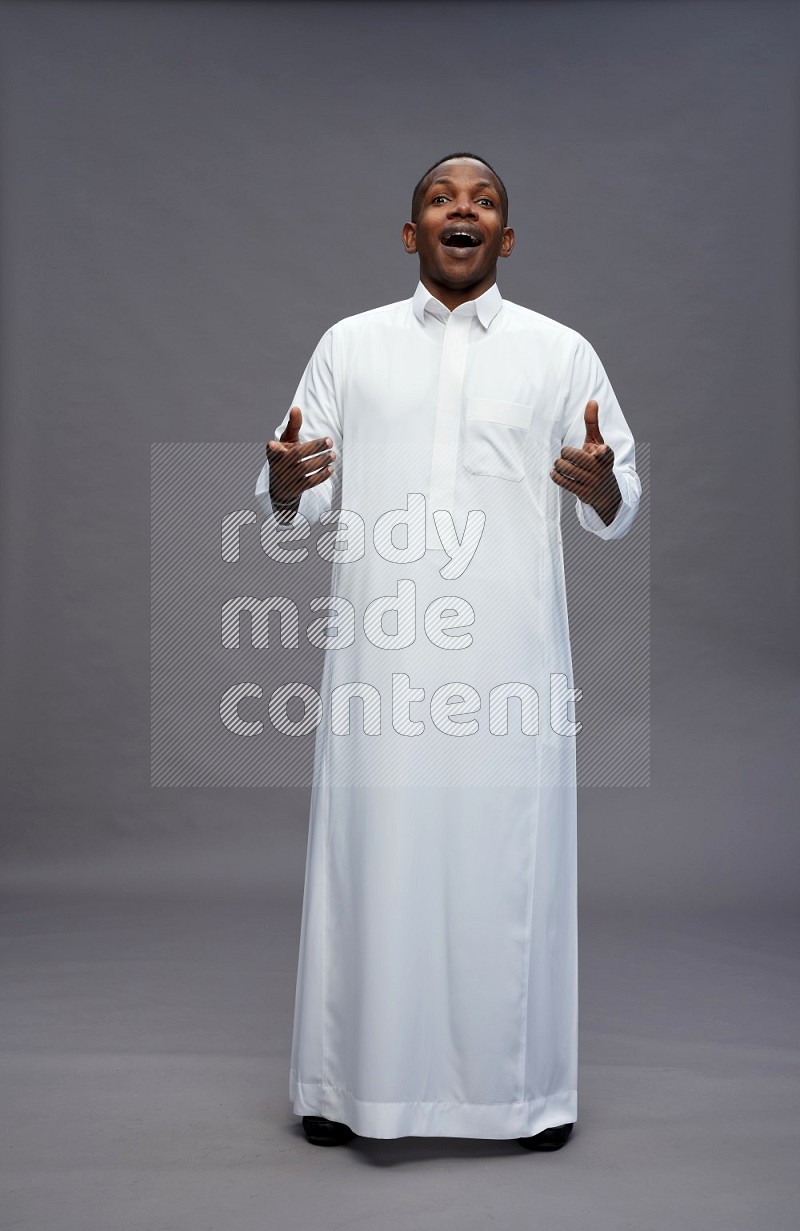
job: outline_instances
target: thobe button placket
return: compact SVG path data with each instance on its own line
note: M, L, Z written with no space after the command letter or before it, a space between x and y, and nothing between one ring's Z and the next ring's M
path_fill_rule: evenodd
M463 391L468 349L468 339L475 313L461 314L453 312L446 322L442 351L436 410L430 477L426 512L427 522L426 532L429 549L442 550L433 516L434 511L444 508L455 514L455 497Z

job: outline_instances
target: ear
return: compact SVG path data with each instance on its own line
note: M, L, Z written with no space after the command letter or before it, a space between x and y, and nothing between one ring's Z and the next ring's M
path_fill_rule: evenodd
M499 256L504 257L508 257L511 253L515 244L515 234L512 228L506 227L503 231Z
M417 252L416 241L416 224L409 222L403 226L402 233L402 239L405 249L408 254L414 254Z

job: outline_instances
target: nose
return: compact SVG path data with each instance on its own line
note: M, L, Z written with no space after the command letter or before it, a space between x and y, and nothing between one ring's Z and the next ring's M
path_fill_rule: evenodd
M469 216L474 217L478 217L471 198L468 194L463 194L454 199L449 212L449 216L465 217Z

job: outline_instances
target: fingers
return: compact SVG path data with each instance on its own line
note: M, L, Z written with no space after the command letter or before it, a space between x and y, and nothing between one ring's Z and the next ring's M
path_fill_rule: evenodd
M287 442L295 442L299 440L299 433L302 422L302 413L299 407L293 406L290 410L289 415L289 419L280 440Z
M307 474L332 461L336 456L335 450L331 449L316 450L312 453L307 449L292 447L274 450L269 452L270 467L274 469L276 474L281 476L294 473Z
M568 447L562 448L560 455L555 461L554 465L564 474L578 481L583 480L596 480L598 476L603 474L613 466L614 452L606 444L599 446L599 452L589 452Z
M297 468L302 474L307 475L314 473L321 467L327 466L335 459L336 455L335 451L331 449L314 455L300 458L297 463ZM331 464L330 469L334 469Z
M571 478L566 476L559 471L554 466L550 472L550 478L559 486L577 495L581 496L585 494L586 490L586 484L581 482L576 482Z
M600 432L598 419L599 411L598 403L594 400L590 400L587 404L585 409L584 416L586 439L589 442L596 444L604 444L603 438Z
M554 461L553 468L550 473L554 479L561 479L571 484L573 489L583 488L593 480L592 474L581 466L575 464L561 456Z
M304 484L305 488L313 487L329 478L333 471L333 465L329 464L316 473L306 477Z
M590 442L586 451L588 456L604 470L610 470L613 466L615 454L613 450L608 444L604 443L597 445Z
M297 442L285 441L282 436L279 440L274 439L267 442L267 455L270 460L275 459L280 455L291 455L295 457L305 457L331 448L333 441L328 437L301 443Z
M590 472L595 472L598 463L607 466L613 465L614 453L610 446L605 443L598 445L588 442L589 448L579 449L564 446L561 451L561 457Z
M305 490L329 478L333 471L333 461L336 456L330 436L301 443L281 439L268 442L267 453L270 469L270 492L275 500L286 501L297 499Z
M333 464L327 462L320 467L316 460L312 471L298 466L294 471L285 473L279 472L276 479L275 492L283 493L277 498L284 499L293 499L309 488L315 486L329 478L333 472Z
M303 458L328 450L332 448L333 442L330 436L299 444L294 451L296 457Z
M581 500L597 509L603 504L612 504L616 494L618 504L620 496L619 489L612 467L596 464L592 472L588 471L561 457L555 459L549 476L557 485L578 496Z
M560 458L587 472L595 469L595 460L594 455L580 449L564 446L561 451Z
M614 458L613 450L605 443L599 428L599 410L598 403L594 400L590 400L586 406L584 415L585 431L584 451L599 461L606 467L610 468L613 464Z

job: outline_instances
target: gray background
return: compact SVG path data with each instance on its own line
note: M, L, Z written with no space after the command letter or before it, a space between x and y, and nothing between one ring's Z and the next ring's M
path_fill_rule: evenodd
M3 1051L8 1227L437 1227L717 1228L796 1225L796 1101L797 661L798 6L786 3L591 3L4 4L0 10L2 89L2 488L4 863L8 1003ZM580 1123L568 1148L548 1158L507 1143L410 1139L318 1152L303 1141L285 1098L308 800L306 789L151 789L149 775L149 463L151 441L261 441L282 415L314 343L335 319L412 293L417 271L398 241L412 185L433 158L461 146L482 152L506 178L519 245L500 273L503 294L578 328L597 348L637 438L650 443L652 467L652 774L650 787L580 792L582 954ZM240 483L246 508L262 453Z

